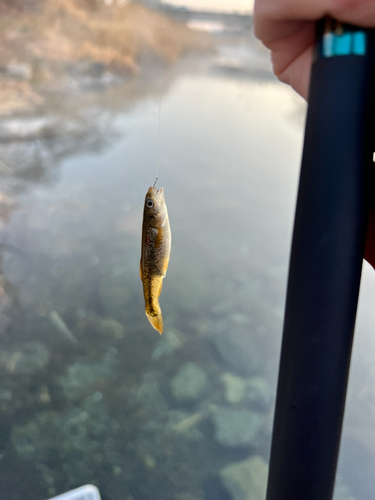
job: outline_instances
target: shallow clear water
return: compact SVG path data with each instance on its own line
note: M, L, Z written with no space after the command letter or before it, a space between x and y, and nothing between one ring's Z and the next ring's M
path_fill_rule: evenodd
M1 228L0 321L2 336L0 406L0 487L4 500L42 499L87 483L97 484L104 500L158 499L197 500L243 498L231 495L232 470L227 466L256 457L260 475L264 472L263 461L268 459L291 234L303 134L304 103L287 87L262 74L214 70L205 64L197 71L182 71L163 89L160 140L158 148L158 85L121 111L121 88L107 92L107 104L92 102L85 112L94 125L81 140L58 137L20 146L23 154L35 155L39 169L2 173L9 198L5 202ZM337 499L369 499L375 447L373 347L375 281L373 271L365 265L340 465L341 489ZM157 175L165 192L172 232L172 254L161 297L165 328L162 338L153 330L145 317L139 271L141 228L144 196ZM13 168L16 146L2 145ZM249 49L249 59L259 57Z

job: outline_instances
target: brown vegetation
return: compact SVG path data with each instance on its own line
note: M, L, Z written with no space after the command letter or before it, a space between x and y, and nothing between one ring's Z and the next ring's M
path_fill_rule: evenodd
M33 108L44 101L45 90L62 89L67 67L77 64L100 63L109 71L136 76L143 72L142 61L155 57L167 63L172 63L189 51L206 51L212 48L211 38L207 35L197 33L161 14L136 3L106 6L103 0L0 0L0 115L8 115L16 111L22 111Z
M0 42L3 48L0 58L0 66L16 60L17 62L43 60L50 62L75 61L86 58L95 61L103 62L106 66L117 71L126 70L135 74L140 70L139 61L142 54L151 53L170 63L190 50L208 50L212 46L209 37L194 32L183 25L177 23L157 12L151 11L139 4L105 6L101 0L45 0L34 3L29 0L25 5L25 0L7 0L8 12L2 12L0 23Z

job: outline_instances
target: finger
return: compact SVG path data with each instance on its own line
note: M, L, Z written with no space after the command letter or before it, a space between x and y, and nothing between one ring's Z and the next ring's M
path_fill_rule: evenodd
M312 1L304 0L255 0L254 11L254 31L257 37L265 43L269 43L276 39L290 35L300 28L300 21L315 21L326 16L330 16L338 20L354 24L365 27L370 27L375 25L375 0L316 0Z
M291 85L302 97L307 98L311 67L313 57L314 31L314 23L310 22L302 24L300 29L291 35L269 43L268 45L271 50L271 56L275 75L282 81Z
M308 99L309 86L310 84L311 68L313 57L313 46L309 45L291 61L285 69L276 73L275 68L274 70L276 75L280 81L289 85L306 100ZM272 60L277 59L277 53L272 53ZM274 69L276 66L274 63Z

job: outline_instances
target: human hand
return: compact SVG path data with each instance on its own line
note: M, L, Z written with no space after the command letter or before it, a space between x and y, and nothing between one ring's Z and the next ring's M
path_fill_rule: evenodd
M255 34L271 52L274 73L281 81L290 85L303 97L307 100L315 38L315 25L318 20L328 16L340 21L363 27L375 27L375 0L255 0L254 11L254 28ZM375 269L375 208L372 208L370 213L365 252L365 258Z
M255 0L254 11L254 28L255 34L271 52L274 73L281 81L290 85L303 97L307 98L315 35L314 31L316 21L328 15L336 20L364 27L375 27L375 0Z

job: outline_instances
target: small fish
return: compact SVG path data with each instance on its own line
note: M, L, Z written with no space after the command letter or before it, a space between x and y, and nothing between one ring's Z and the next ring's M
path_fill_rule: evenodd
M167 209L165 202L163 188L157 190L154 186L149 188L145 198L142 232L142 248L140 266L140 273L143 284L144 297L145 301L145 311L148 318L153 327L162 335L163 325L162 312L158 301L162 288L163 278L165 277L169 261L171 245L171 234Z

